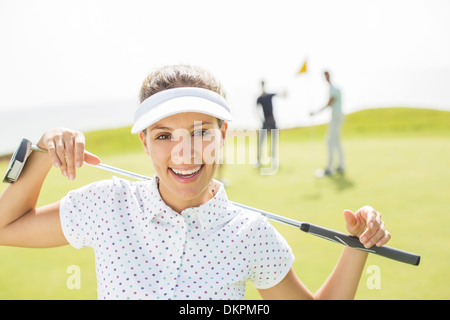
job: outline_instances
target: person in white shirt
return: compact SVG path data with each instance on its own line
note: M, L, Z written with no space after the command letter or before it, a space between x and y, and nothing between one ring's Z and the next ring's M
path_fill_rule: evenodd
M59 127L45 132L37 144L49 153L31 153L19 180L6 187L0 198L0 245L32 247L51 247L70 244L76 248L86 246L94 248L99 299L244 299L246 281L252 281L264 299L348 299L354 297L367 256L366 252L346 247L333 271L320 289L312 294L300 280L292 267L294 256L285 240L262 215L236 207L228 200L223 186L213 178L217 165L217 152L222 147L231 116L221 85L205 70L192 66L178 65L163 67L154 71L145 79L140 96L141 103L135 114L135 121L132 132L139 135L157 175L149 181L135 182L116 178L96 182L70 192L58 202L36 208L40 189L48 172L53 165L61 169L62 174L70 179L76 179L76 171L83 163L98 164L101 160L96 156L86 152L83 133ZM356 211L344 210L344 216L348 233L358 237L366 247L384 245L390 238L379 213L367 206Z
M329 99L327 104L322 108L314 112L310 112L312 116L328 108L331 108L331 119L328 128L327 136L328 158L328 162L323 174L330 175L333 173L334 153L337 152L339 164L336 170L338 173L343 174L345 169L344 160L344 154L341 141L341 131L345 116L342 111L342 106L341 93L340 89L333 85L330 75L328 71L324 71L324 76L329 85Z

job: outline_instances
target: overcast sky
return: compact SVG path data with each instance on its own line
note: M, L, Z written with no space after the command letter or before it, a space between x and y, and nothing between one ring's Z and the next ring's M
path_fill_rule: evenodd
M141 83L146 74L155 67L165 64L180 63L198 64L212 71L224 84L227 89L232 110L238 117L237 124L254 115L255 101L259 92L259 81L264 78L272 91L288 90L288 98L276 100L277 112L281 123L288 125L300 123L310 110L321 106L325 100L325 86L321 72L325 69L331 70L333 79L343 90L344 110L348 112L367 107L398 105L433 107L450 110L450 81L448 75L450 68L450 0L396 0L376 1L354 0L316 0L312 1L276 0L230 0L226 1L200 0L145 1L141 0L0 0L0 111L13 108L33 108L80 105L93 102L130 104L134 109ZM306 75L296 76L296 72L307 57L310 69Z

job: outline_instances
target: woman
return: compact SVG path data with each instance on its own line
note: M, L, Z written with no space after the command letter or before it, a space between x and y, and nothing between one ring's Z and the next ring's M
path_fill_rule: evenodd
M84 137L80 132L59 128L46 131L37 145L48 150L48 154L34 153L30 156L19 180L6 188L0 198L0 245L35 247L50 247L70 244L77 248L90 245L95 251L99 299L244 299L246 281L251 280L264 299L353 299L368 253L346 247L333 271L320 289L314 295L302 283L292 269L294 258L290 248L281 235L260 215L235 207L227 198L223 185L213 179L217 164L218 152L223 144L230 115L221 85L207 72L199 68L181 65L164 67L153 72L145 79L140 95L141 104L136 112L132 132L140 135L145 151L150 156L157 176L147 182L134 182L116 178L97 182L73 191L56 203L36 208L41 186L52 165L61 169L62 174L72 180L83 163L99 164L99 158L84 151ZM348 210L343 212L348 233L360 238L366 247L384 245L390 238L378 213L370 207L363 207L354 213Z

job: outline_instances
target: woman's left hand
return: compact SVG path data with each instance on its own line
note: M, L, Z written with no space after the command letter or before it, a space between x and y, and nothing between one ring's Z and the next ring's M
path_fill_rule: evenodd
M350 210L345 210L344 215L346 222L346 228L351 235L359 238L361 243L367 248L370 248L374 244L379 247L387 243L391 237L390 233L387 231L381 218L381 214L371 207L369 206L364 206L354 213Z

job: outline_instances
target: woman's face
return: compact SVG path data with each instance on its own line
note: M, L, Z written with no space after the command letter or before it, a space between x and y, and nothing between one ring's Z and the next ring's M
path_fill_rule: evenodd
M151 157L154 167L159 178L159 189L162 199L175 211L180 212L185 208L198 206L208 201L213 196L209 188L208 188L216 170L220 150L223 146L226 130L226 124L219 128L218 121L215 117L204 114L188 112L173 115L165 118L147 128L146 135L142 132L140 136L147 154Z

